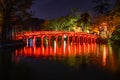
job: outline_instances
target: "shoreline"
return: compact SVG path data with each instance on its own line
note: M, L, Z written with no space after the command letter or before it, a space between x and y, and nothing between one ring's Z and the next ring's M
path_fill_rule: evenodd
M10 40L8 41L0 41L0 48L3 48L16 47L25 45L25 42L22 40Z

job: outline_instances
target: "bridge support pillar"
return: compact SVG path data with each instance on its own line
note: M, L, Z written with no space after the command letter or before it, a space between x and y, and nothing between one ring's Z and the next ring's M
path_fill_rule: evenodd
M42 34L41 39L41 50L42 54L46 53L44 51L44 36Z
M48 47L50 47L51 41L51 36L48 36Z
M48 46L49 52L48 52L50 55L51 51L51 47L50 49L51 45L51 36L49 34L48 39Z
M67 44L69 45L70 40L68 35L67 40Z
M58 35L56 35L56 37L54 45L54 52L55 54L58 50Z
M79 43L79 36L77 36L77 43Z
M80 37L80 43L84 42L83 41L83 37L81 35Z
M62 41L61 39L62 45L62 52L64 55L64 35L62 35Z
M25 43L26 43L27 48L29 46L28 42L29 44L29 38L27 38Z
M44 46L44 36L41 36L41 46Z
M75 36L73 36L72 39L72 43L75 43Z
M33 46L36 46L36 37L34 35L33 40Z

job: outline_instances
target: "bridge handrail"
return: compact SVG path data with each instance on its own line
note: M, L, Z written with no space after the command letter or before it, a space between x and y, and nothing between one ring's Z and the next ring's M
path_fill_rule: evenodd
M82 32L78 32L64 31L31 31L33 32L29 31L25 31L27 32L21 32L16 34L16 36L31 36L44 35L72 35L70 36L76 35L74 36L82 35L92 37L96 38L95 37L97 38L97 36L92 34Z

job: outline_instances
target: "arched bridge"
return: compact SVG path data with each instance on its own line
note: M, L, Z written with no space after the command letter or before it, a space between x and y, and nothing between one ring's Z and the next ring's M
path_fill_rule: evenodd
M77 43L95 43L96 42L98 37L96 35L80 32L74 32L60 31L34 31L32 32L23 32L17 33L15 38L18 40L18 39L22 39L27 40L31 38L32 38L33 42L34 43L35 43L37 38L39 38L42 44L44 44L45 39L47 39L48 43L49 45L53 39L54 40L57 42L59 40L63 42L64 42L65 39L68 44L70 43L68 42Z

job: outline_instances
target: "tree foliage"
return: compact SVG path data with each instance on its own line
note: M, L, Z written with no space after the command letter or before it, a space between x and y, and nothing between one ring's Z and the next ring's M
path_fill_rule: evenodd
M33 0L0 0L0 11L1 11L3 15L2 14L3 18L2 31L2 39L5 39L3 40L7 39L8 34L6 33L9 33L12 28L13 25L22 20L28 18L26 17L32 16L27 12L27 8L28 9L32 6L33 2Z
M114 29L114 31L113 31L111 39L115 42L119 42L120 40L120 0L116 0L115 5L113 8L113 9L110 14L111 20L111 24L113 25Z
M77 20L78 27L79 25L82 29L82 31L83 31L90 27L91 19L90 15L87 13L83 13L82 15L81 13L81 17Z
M82 27L83 31L84 31L90 27L91 19L89 14L88 13L84 13L82 14L79 12L74 12L73 14L73 11L71 15L68 15L61 17L51 20L48 22L48 27L47 25L45 30L57 30L62 31L60 30L69 31L74 31L79 28L80 28L79 31Z
M93 10L99 13L99 14L103 14L109 11L109 5L110 7L109 1L111 0L93 0L91 1L97 5L94 7L93 6Z
M67 31L65 30L69 31L72 31L73 30L72 27L77 23L73 22L75 21L75 18L73 16L69 15L67 15L67 16L54 19L49 21L48 26L47 25L46 30L59 30L59 31L64 30Z

